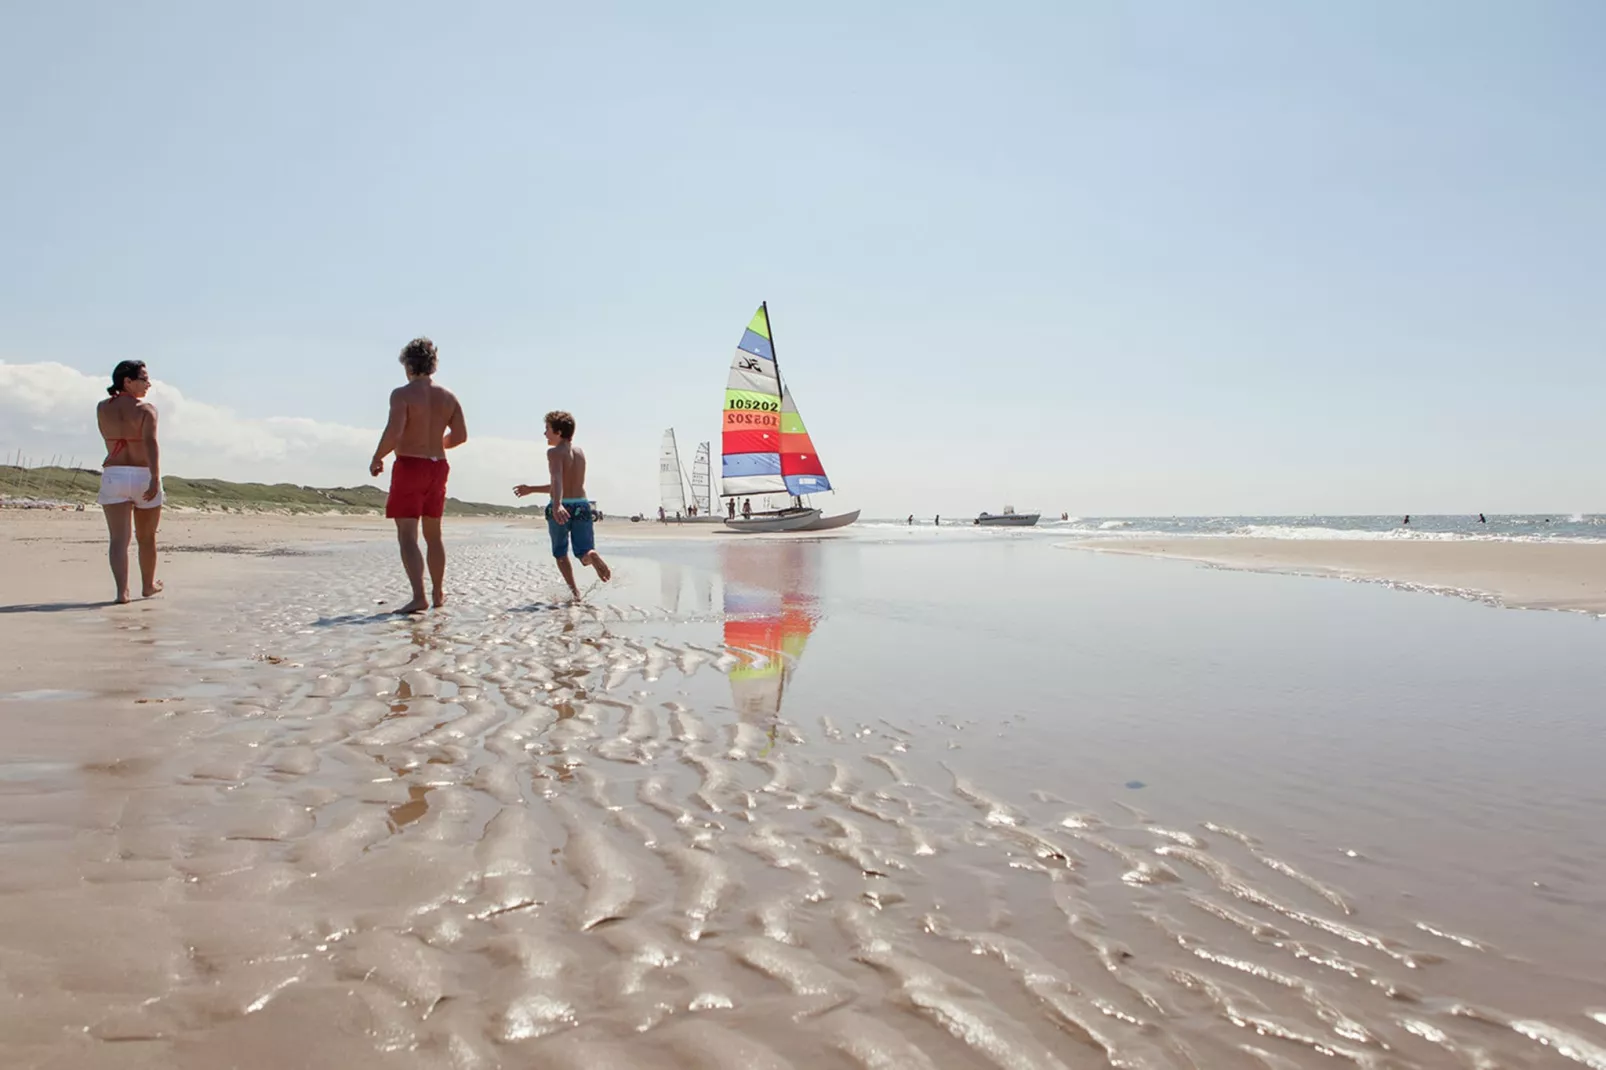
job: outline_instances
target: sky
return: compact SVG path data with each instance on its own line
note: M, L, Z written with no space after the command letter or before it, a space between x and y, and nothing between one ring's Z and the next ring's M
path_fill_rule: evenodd
M728 361L756 305L768 300L781 364L834 485L838 505L880 516L1016 509L1087 515L1606 511L1601 412L1606 387L1606 6L1591 0L1357 0L1343 4L1225 1L733 4L61 2L0 7L0 456L101 461L91 410L118 359L149 361L169 474L327 485L361 484L407 339L426 333L441 346L440 381L460 394L472 440L453 456L455 496L511 503L510 485L542 474L541 415L557 407L575 413L593 497L615 514L656 508L658 439L672 425L685 447L717 437Z

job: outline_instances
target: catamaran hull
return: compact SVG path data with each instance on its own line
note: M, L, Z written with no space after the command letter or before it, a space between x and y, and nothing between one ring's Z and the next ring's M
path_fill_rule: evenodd
M810 531L816 531L829 530L844 527L852 524L860 517L859 509L852 512L830 517L823 516L801 530Z
M817 509L808 509L779 515L759 516L726 520L724 525L731 530L746 533L766 533L787 532L807 530L821 518L821 511Z
M977 519L976 523L983 526L1011 526L1022 527L1035 526L1040 518L1040 514L1009 514L997 515L983 514Z

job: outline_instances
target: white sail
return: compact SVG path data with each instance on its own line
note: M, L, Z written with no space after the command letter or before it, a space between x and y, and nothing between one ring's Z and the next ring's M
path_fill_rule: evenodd
M683 515L687 506L677 445L673 429L669 429L664 432L660 453L660 505L668 516Z
M691 497L702 515L713 515L712 489L710 479L710 463L711 443L705 442L698 445L691 475Z

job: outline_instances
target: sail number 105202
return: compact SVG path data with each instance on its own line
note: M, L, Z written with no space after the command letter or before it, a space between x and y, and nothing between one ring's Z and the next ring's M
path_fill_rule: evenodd
M731 398L726 407L730 410L745 410L759 412L777 412L779 408L779 403L775 401L767 401L745 398Z
M736 426L754 428L777 428L780 422L777 414L764 412L748 412L726 411L724 424L728 427Z

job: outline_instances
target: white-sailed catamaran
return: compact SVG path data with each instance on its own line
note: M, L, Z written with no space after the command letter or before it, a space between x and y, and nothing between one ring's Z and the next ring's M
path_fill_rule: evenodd
M745 329L732 362L726 390L722 440L722 497L746 501L753 496L786 495L793 499L790 507L743 516L739 505L736 517L725 522L731 529L748 532L815 531L846 526L858 519L858 511L825 518L820 510L803 504L804 495L833 490L790 392L779 371L769 314L764 302Z
M685 514L687 507L675 434L673 429L665 429L661 444L659 461L660 475L660 506L665 519L673 520Z
M691 496L686 496L686 482L673 429L666 429L661 443L659 463L660 471L660 504L664 521L682 523L714 523L723 519L713 513L712 504L708 494L709 474L709 443L699 444L691 480Z
M710 457L711 444L707 441L698 445L690 478L691 504L696 510L696 515L687 518L690 523L716 523L724 519L714 509L710 471L711 466Z

